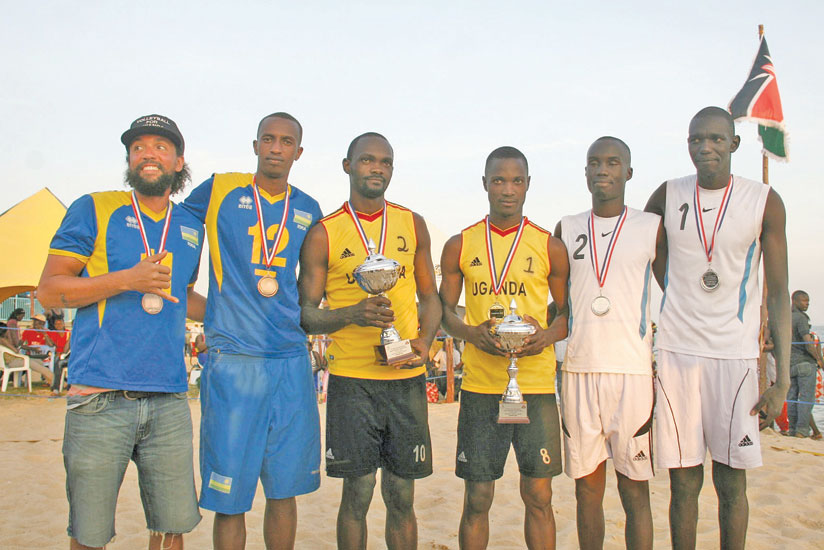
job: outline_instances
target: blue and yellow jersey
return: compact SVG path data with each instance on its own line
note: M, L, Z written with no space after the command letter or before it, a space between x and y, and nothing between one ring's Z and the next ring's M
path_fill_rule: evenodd
M228 173L215 175L194 189L183 205L204 223L209 244L210 264L209 292L204 323L206 338L211 351L260 357L290 357L306 353L306 335L300 325L296 272L300 249L308 229L322 217L318 202L294 186L289 185L290 203L286 227L271 267L267 271L264 246L272 246L282 218L285 194L272 196L259 188L268 244L264 245L261 240L253 194L254 174ZM267 274L275 277L279 285L277 295L266 298L257 291L258 280Z
M496 296L492 288L486 248L485 223L481 221L463 230L459 264L464 277L467 325L476 326L489 319L489 308L497 302L509 313L510 300L515 299L519 316L530 315L546 329L547 307L550 298L548 280L551 268L548 249L551 233L528 221L524 225L523 234L500 294ZM489 355L467 342L463 356L464 368L462 388L476 393L502 393L508 382L507 368L509 361L504 357ZM539 354L518 359L518 383L524 393L554 393L554 382L556 366L553 346L549 346ZM517 226L502 231L491 224L491 238L498 271L500 270L516 236Z
M177 304L165 300L163 310L155 315L148 314L141 307L142 294L134 291L124 292L77 310L72 333L72 351L69 367L69 382L108 389L167 392L182 392L188 389L184 357L187 290L196 280L203 239L203 229L197 219L178 205L172 205L170 224L166 245L169 252L162 263L171 268L171 289L167 291L180 300ZM51 243L49 254L76 258L85 264L80 276L93 277L131 268L145 257L145 250L128 191L111 191L82 196L71 205ZM141 206L141 216L153 254L160 242L166 212L155 213Z
M386 293L396 318L393 324L403 339L413 339L418 337L418 323L414 264L417 242L413 213L406 208L386 202L387 226L387 241L383 255L400 262L401 274L395 286ZM328 237L328 271L325 290L330 309L337 309L357 304L369 295L356 284L352 271L367 258L367 252L347 210L341 208L321 221ZM424 366L411 369L399 369L378 363L374 347L380 343L381 328L365 327L351 324L331 334L332 343L327 350L329 372L336 375L367 379L402 379L417 376L425 372ZM383 210L371 215L357 214L366 235L379 246Z

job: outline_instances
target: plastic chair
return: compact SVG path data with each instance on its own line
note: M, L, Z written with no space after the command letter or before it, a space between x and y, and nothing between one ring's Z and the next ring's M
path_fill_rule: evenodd
M59 393L63 393L64 382L68 383L67 382L68 368L68 363L66 360L69 356L70 352L66 352L61 354L58 361L62 363L62 362L66 361L66 364L62 367L61 378L59 384Z
M23 372L27 373L28 389L31 394L31 383L32 375L30 367L30 358L26 355L17 353L4 346L0 346L0 369L3 373L2 382L2 392L6 392L8 381L13 374L17 372L18 384ZM7 365L6 360L7 355L16 358L22 359L22 366L12 367Z

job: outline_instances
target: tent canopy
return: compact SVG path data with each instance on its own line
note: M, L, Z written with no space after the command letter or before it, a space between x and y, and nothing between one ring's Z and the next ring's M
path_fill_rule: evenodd
M65 214L66 208L48 188L44 188L35 194L15 205L0 215L0 256L3 266L0 270L0 301L14 295L36 288L48 255L49 245Z

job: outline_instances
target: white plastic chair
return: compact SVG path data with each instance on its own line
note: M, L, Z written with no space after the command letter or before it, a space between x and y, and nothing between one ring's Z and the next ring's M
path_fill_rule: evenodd
M62 393L63 391L64 384L67 380L67 375L68 367L64 367L61 373L61 379L59 385L59 392Z
M64 382L67 383L68 367L68 363L63 368L61 374L61 378L59 384L59 393L62 393L64 385ZM58 360L59 362L63 362L69 355L70 352L66 352L61 354Z
M26 355L17 353L4 346L0 346L0 368L3 372L2 383L2 392L6 392L8 381L13 374L17 373L18 383L23 372L27 373L28 389L31 394L31 383L32 375L30 367L30 358ZM6 364L6 355L13 357L22 359L22 366L15 367L11 367Z

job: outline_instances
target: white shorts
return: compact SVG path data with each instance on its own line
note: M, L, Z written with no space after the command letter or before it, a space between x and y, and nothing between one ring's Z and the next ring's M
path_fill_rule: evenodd
M562 409L565 462L565 473L576 480L594 472L600 463L609 458L613 459L615 470L632 480L643 481L653 477L652 454L652 424L654 391L651 375L604 373L581 373L564 371L562 377Z
M713 460L737 469L755 468L762 465L760 441L757 415L751 416L750 411L758 401L757 359L714 359L661 350L657 370L656 445L657 464L659 468L683 468L703 464L708 447Z

